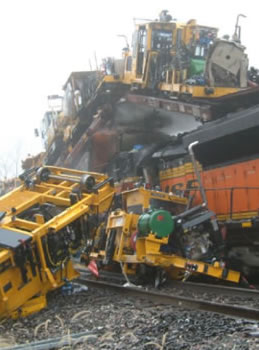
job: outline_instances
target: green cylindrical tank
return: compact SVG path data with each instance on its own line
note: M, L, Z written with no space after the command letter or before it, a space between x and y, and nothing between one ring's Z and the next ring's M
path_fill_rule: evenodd
M157 210L151 211L140 216L138 222L138 228L140 235L146 235L151 232L153 232L157 236L161 238L163 237L167 237L169 234L173 232L175 225L174 221L171 215L168 211L164 210L160 209L162 210Z

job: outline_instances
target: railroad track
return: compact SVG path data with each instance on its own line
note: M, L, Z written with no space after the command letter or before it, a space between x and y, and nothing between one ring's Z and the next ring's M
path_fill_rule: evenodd
M87 337L91 337L94 333L90 331L85 331L87 332L82 332L74 334L63 335L55 338L51 338L39 341L32 342L24 344L20 344L3 347L1 347L1 350L45 350L67 348L67 346L70 350L71 346L73 346L84 342Z
M91 287L108 289L120 294L122 294L128 297L133 297L151 301L157 304L162 304L173 305L180 308L189 309L193 309L210 312L222 314L227 316L236 317L253 320L259 320L259 310L252 307L250 307L207 301L201 299L170 294L159 291L149 290L140 287L132 286L124 286L120 284L107 281L101 281L92 279L86 271L81 270L81 276L77 281L82 284ZM177 282L173 287L180 288L185 288L198 290L203 292L208 291L220 294L236 295L244 297L253 297L259 300L259 291L250 289L202 284L189 282L181 283Z
M174 288L186 290L190 290L200 292L204 292L218 294L216 295L237 296L247 298L258 298L258 304L259 302L259 290L257 289L248 288L242 287L232 287L223 285L211 284L196 282L187 282L173 281L171 284Z
M180 281L172 280L167 282L169 287L175 290L185 290L190 291L190 290L199 292L204 293L204 292L222 295L238 296L246 298L251 298L249 297L258 298L258 304L259 302L259 289L251 288L236 286L231 286L212 284L208 283L192 282L186 281L184 282ZM107 280L117 284L124 284L127 282L124 277L122 273L100 270L100 280L104 282ZM86 267L82 267L82 265L77 265L76 268L77 271L84 275L85 278L93 279L93 275ZM133 284L135 282L133 278Z

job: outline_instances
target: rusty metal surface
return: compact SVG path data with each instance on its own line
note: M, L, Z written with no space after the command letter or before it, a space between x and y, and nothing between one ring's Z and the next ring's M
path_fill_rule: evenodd
M207 105L200 105L192 103L192 104L177 100L172 100L163 98L147 96L140 95L134 94L127 94L126 99L129 102L148 106L153 108L166 110L172 112L177 112L194 116L194 117L203 121L208 121L212 119L211 109L209 104Z

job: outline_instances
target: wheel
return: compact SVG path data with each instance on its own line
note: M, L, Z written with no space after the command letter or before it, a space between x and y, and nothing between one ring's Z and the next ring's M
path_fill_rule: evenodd
M95 185L95 178L89 175L83 175L80 180L80 184L82 187L88 191L91 191Z
M46 182L47 181L48 181L50 173L50 170L49 169L45 167L42 167L38 169L36 175L37 182L40 183L42 181Z

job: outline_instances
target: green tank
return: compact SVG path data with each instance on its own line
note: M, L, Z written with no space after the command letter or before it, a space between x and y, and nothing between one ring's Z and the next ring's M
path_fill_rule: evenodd
M154 233L157 237L161 238L166 237L171 233L175 230L174 229L175 225L174 220L169 212L161 209L162 210L156 210L145 213L140 216L138 222L138 230L140 235L146 235L150 233L150 232Z
M198 75L204 73L205 69L205 60L199 59L193 59L191 60L189 76Z

